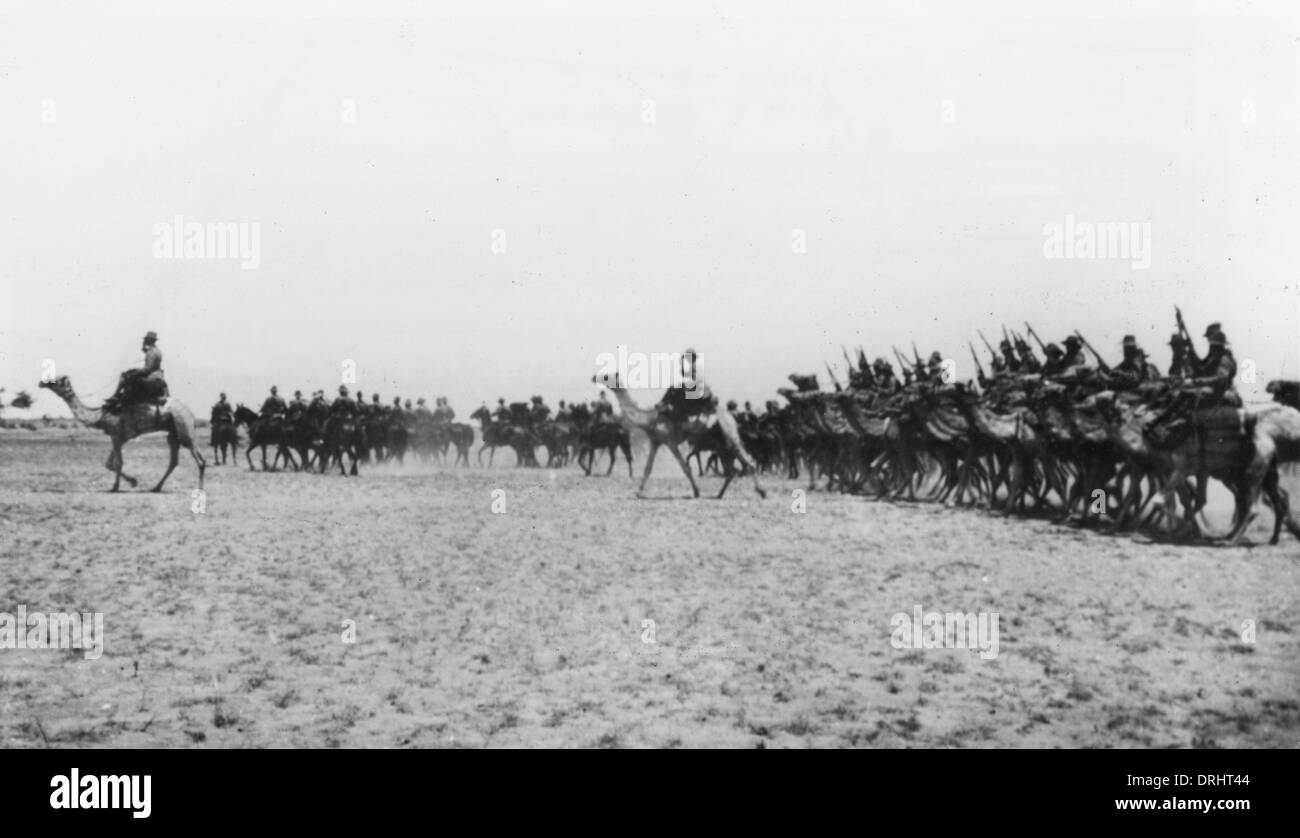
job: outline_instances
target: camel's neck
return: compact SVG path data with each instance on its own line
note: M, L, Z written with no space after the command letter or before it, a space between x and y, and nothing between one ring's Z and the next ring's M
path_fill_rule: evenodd
M642 408L634 402L626 390L620 388L612 391L621 408L621 418L625 424L630 424L644 429L653 425L657 415L656 411Z
M73 391L59 394L68 406L76 419L83 424L93 427L97 427L101 424L104 414L102 408L92 408L85 405Z

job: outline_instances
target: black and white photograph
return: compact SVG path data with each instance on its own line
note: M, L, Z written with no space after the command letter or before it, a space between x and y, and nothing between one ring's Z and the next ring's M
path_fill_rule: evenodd
M0 0L0 749L951 749L1256 750L1300 747L1300 27L1293 2L1235 1L492 2L303 0ZM1224 777L1132 776L1089 806L1120 810L1173 792L1184 808L1249 809L1249 780L1224 762ZM111 789L71 761L48 790L50 809L119 806L148 817L146 788Z

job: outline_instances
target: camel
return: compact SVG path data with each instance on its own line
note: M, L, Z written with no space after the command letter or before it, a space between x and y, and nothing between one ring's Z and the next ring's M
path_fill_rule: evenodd
M687 423L671 422L656 409L645 409L638 406L621 384L617 373L604 373L593 376L593 382L601 384L614 393L621 410L618 420L631 432L634 428L645 432L651 442L644 473L635 495L639 498L644 497L644 490L652 471L655 458L660 447L666 447L675 459L690 483L694 497L699 499L700 493L693 475L680 450L680 446L688 437ZM743 445L734 418L725 409L714 413L717 423L730 445L734 454L749 471L757 494L763 499L767 495L759 482L757 466ZM727 473L717 498L721 499L735 476L735 471L727 457Z
M1172 473L1161 487L1170 535L1174 534L1175 493L1194 475L1203 471L1222 482L1232 490L1237 502L1233 528L1225 539L1237 544L1253 517L1252 511L1262 494L1267 496L1275 514L1275 525L1270 544L1277 544L1281 524L1300 540L1300 526L1291 515L1288 494L1278 486L1277 466L1300 458L1300 411L1287 405L1269 404L1244 410L1232 408L1215 408L1198 414L1189 434L1184 434L1171 444L1157 447L1171 459ZM1196 501L1185 517L1185 524L1191 524L1193 515L1201 510L1203 502L1199 491Z
M149 404L134 405L121 412L112 412L86 406L75 393L67 376L61 376L51 381L42 381L39 386L50 390L63 399L79 422L90 427L98 428L108 435L112 442L112 450L105 464L116 476L111 492L118 492L123 478L134 488L139 482L122 471L123 461L122 446L130 440L149 433L166 432L170 451L170 461L167 470L152 491L156 493L161 491L164 484L179 462L179 450L182 446L189 450L199 470L199 489L202 489L206 463L197 446L196 424L194 414L177 399L168 397L161 405Z

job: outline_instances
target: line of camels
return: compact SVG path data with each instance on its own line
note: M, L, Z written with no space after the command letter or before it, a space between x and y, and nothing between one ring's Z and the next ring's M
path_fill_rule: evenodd
M1195 520L1205 507L1205 486L1211 478L1227 486L1236 500L1229 540L1238 541L1253 518L1253 509L1263 497L1274 512L1273 544L1284 526L1300 539L1300 525L1291 514L1288 495L1278 484L1278 465L1300 461L1300 410L1290 405L1292 383L1269 384L1279 402L1218 411L1220 424L1167 444L1155 442L1146 431L1150 416L1130 403L1100 398L1087 410L1069 403L1040 403L1038 431L1028 425L1020 408L1000 414L963 387L914 396L902 406L873 404L871 392L850 387L836 393L781 391L790 403L778 413L765 414L758 428L739 429L732 413L719 409L709 420L670 421L660 410L638 405L615 375L591 379L612 393L619 404L618 422L628 431L644 432L650 447L636 496L643 497L660 448L666 448L698 498L701 491L687 459L703 447L712 451L724 481L717 497L722 498L736 477L747 477L760 498L767 496L759 475L774 470L795 478L802 463L813 488L819 471L829 489L875 492L878 498L916 500L917 491L928 485L931 498L958 505L966 498L1004 512L1051 509L1050 495L1058 496L1059 519L1087 515L1088 498L1101 489L1117 529L1136 524L1150 504L1144 523L1163 514L1169 535L1202 533ZM134 487L138 481L123 471L122 446L144 433L166 432L170 451L168 469L153 490L159 492L178 464L180 448L188 449L198 469L201 488L206 464L197 447L194 414L174 397L160 406L138 405L119 415L81 404L66 376L40 385L61 396L80 422L108 433L113 445L106 466L114 475L113 492L124 480ZM485 447L511 444L484 434ZM483 431L492 427L483 415Z

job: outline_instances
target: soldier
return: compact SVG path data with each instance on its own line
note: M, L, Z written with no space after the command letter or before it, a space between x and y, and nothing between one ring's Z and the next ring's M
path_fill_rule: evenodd
M162 370L162 353L157 347L157 334L150 330L143 338L141 350L144 354L144 361L141 367L127 370L120 375L117 390L103 404L103 410L113 411L139 403L153 402L161 404L169 394Z
M390 424L404 424L405 420L405 412L403 408L401 400L399 396L395 396L393 404L388 411L388 417Z
M1190 342L1178 333L1171 335L1169 344L1171 348L1172 358L1168 373L1169 377L1183 379L1192 377L1193 373L1192 362L1190 356Z
M508 424L510 417L510 412L503 397L499 397L497 406L493 411L493 417L496 422Z
M936 385L942 383L942 367L943 359L941 355L938 351L934 351L929 357L926 368L926 380Z
M1086 364L1086 359L1083 353L1082 342L1078 336L1071 334L1064 341L1065 351L1064 356L1061 360L1061 372L1077 366L1082 366Z
M260 415L265 419L278 417L285 413L287 407L283 399L278 396L278 388L273 385L270 389L270 394L264 402L261 408Z
M597 399L591 402L591 410L594 422L613 420L613 409L607 398L604 390L599 392Z
M541 428L546 422L550 414L550 408L544 404L543 396L536 395L531 398L532 405L529 415L530 422L534 428Z
M1235 380L1237 366L1231 350L1227 346L1227 339L1219 323L1211 323L1205 334L1210 346L1206 357L1194 367L1194 377L1187 381L1189 385L1197 389L1199 399L1209 398L1221 404L1241 408L1242 402L1235 388Z
M559 400L555 420L557 423L564 422L568 422L570 418L570 412L566 404L565 400Z
M383 418L388 411L382 403L379 394L376 392L372 394L372 401L367 411L368 415L373 418Z
M699 366L698 352L688 347L683 354L679 370L680 382L668 388L657 406L659 410L678 422L694 415L712 412L717 409L717 401L703 378Z
M307 403L303 398L300 390L295 390L294 397L289 403L286 411L289 422L296 422L306 413Z
M1042 372L1044 365L1034 354L1032 347L1021 337L1017 337L1015 341L1015 348L1020 358L1021 364L1019 372L1034 374Z
M883 357L878 357L872 364L873 373L877 388L883 392L891 394L897 391L900 385L895 377L892 365Z
M1007 372L1014 374L1020 372L1023 366L1021 360L1016 356L1013 345L1010 340L1005 338L1000 342L999 347L1001 354L1002 365ZM997 367L995 360L995 372Z
M349 397L347 386L341 384L338 390L339 396L335 399L330 407L330 417L346 417L356 419L359 413L357 404Z
M1140 384L1159 378L1159 370L1146 360L1146 356L1133 335L1125 335L1122 341L1123 360L1108 373L1103 373L1103 377L1114 390L1135 390Z
M1058 375L1064 371L1065 367L1063 362L1065 354L1058 344L1050 343L1044 349L1046 360L1041 367L1041 374L1046 377Z
M315 422L323 422L330 414L330 404L326 401L323 389L313 392L313 399L309 404L307 410L308 416Z
M746 422L752 426L757 421L757 417L752 408L751 402L747 400L744 404L744 409L740 415L741 421Z
M211 411L210 424L214 427L233 423L233 411L231 405L227 401L226 393L222 392L217 403L213 407Z

